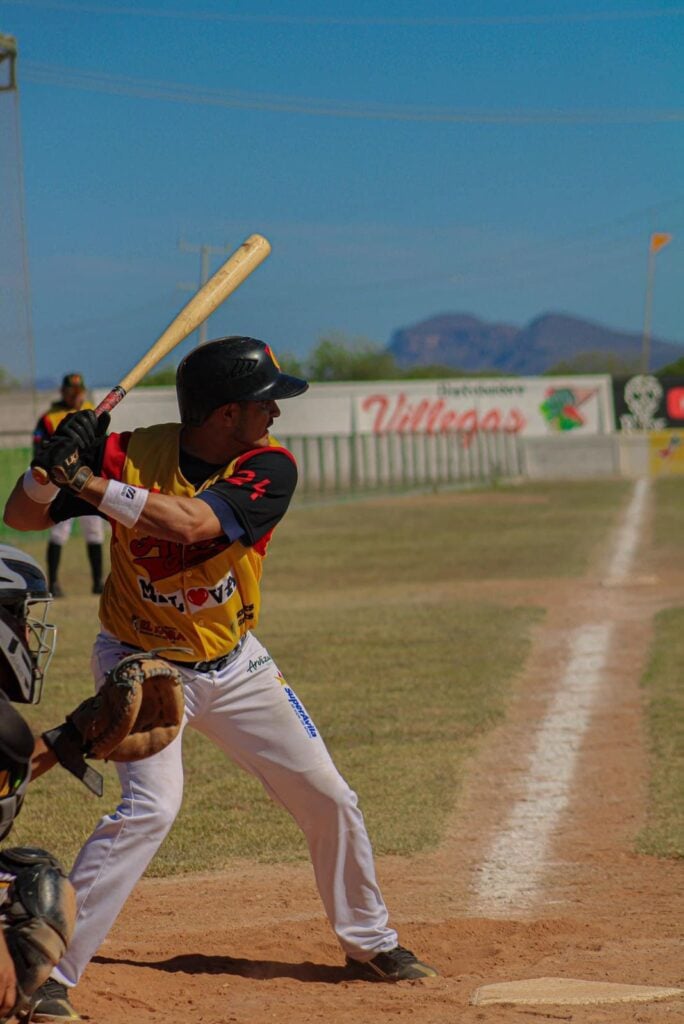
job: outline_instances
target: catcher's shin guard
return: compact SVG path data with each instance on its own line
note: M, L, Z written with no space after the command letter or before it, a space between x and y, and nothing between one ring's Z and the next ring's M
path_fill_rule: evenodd
M0 909L0 921L8 949L15 965L17 984L17 1001L12 1012L16 1015L29 1011L32 994L44 983L65 952L74 928L76 908L74 891L61 865L52 855L41 849L16 847L0 851L0 873L13 875L5 901Z

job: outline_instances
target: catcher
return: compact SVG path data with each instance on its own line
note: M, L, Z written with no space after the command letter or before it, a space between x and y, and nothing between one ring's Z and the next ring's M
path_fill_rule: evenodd
M102 794L102 776L86 763L86 758L130 761L145 758L167 746L179 732L184 706L180 672L154 655L125 658L108 674L100 691L69 714L61 725L34 738L27 723L11 703L37 704L41 697L44 679L56 642L56 628L46 621L51 599L43 571L34 559L16 548L0 544L0 840L6 839L22 806L29 782L60 762L98 795ZM40 1015L32 1015L33 993L49 984L49 973L65 952L73 930L76 911L74 891L60 862L43 848L11 847L0 850L0 1024L11 1017L40 1021Z

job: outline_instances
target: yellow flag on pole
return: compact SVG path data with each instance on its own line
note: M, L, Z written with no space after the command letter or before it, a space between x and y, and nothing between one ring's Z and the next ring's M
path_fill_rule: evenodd
M654 233L651 235L650 246L651 253L656 253L670 242L673 236L668 233Z

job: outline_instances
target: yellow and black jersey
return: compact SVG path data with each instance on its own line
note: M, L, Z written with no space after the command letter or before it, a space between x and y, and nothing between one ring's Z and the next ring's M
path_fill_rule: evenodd
M272 437L269 446L251 450L223 465L212 465L179 450L180 424L171 423L110 435L90 457L96 474L164 494L196 498L210 504L224 530L214 539L186 545L149 536L136 527L130 529L112 520L111 571L101 600L100 616L103 626L120 640L135 647L150 649L168 643L179 651L168 656L186 662L210 661L232 650L246 632L258 625L262 563L274 528L286 512L298 479L295 458ZM54 500L49 513L54 522L93 512L92 507L65 490Z

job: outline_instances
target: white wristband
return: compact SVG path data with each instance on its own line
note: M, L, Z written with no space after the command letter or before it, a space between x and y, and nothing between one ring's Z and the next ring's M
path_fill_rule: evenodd
M32 471L30 468L25 471L22 482L23 490L34 503L47 504L51 503L59 491L59 487L50 481L43 485L33 477Z
M99 505L99 510L108 517L129 528L134 527L141 515L149 495L149 490L110 479Z

